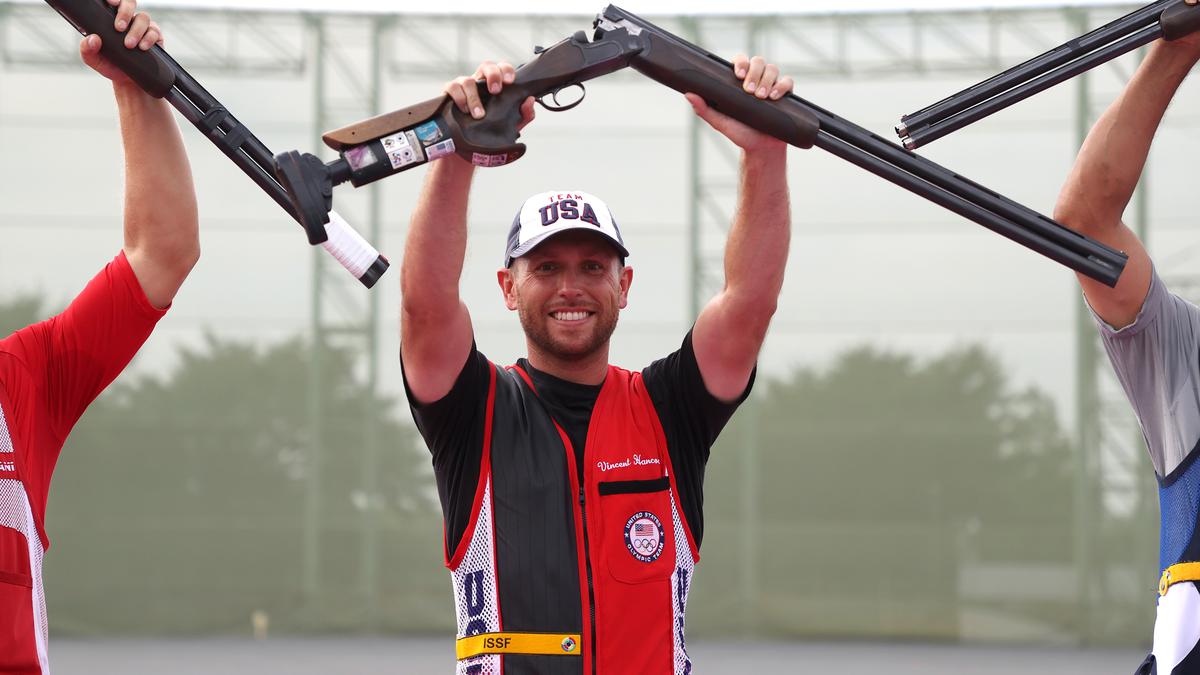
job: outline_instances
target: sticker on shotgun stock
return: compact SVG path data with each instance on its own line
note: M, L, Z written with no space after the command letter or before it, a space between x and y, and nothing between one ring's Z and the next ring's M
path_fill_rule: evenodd
M405 134L402 132L387 136L381 139L382 146L387 154L393 169L399 169L417 161L415 153Z
M411 132L402 132L381 138L381 143L387 153L393 169L398 169L422 161L424 156L416 142L415 134Z
M400 149L402 146L409 145L406 137L402 131L379 139L384 149L389 154Z
M430 146L426 150L428 157L430 161L455 153L455 145L453 139L447 139Z
M431 145L442 139L443 135L441 129L436 121L432 120L418 126L414 130L416 135L423 145Z
M493 154L473 153L472 158L472 163L477 166L486 167L493 167L502 166L508 163L508 154Z
M405 132L406 138L413 149L418 161L422 162L426 161L426 157L421 145L415 133L411 130Z
M351 148L343 154L354 172L376 163L378 159L368 144Z

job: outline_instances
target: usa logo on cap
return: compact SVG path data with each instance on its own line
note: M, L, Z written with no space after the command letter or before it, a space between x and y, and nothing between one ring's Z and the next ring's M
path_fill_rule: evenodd
M602 200L588 193L576 191L551 191L535 195L526 200L514 219L508 238L505 261L505 267L511 266L512 260L528 253L552 236L566 231L583 229L595 232L606 237L623 258L629 255L618 227L608 207Z

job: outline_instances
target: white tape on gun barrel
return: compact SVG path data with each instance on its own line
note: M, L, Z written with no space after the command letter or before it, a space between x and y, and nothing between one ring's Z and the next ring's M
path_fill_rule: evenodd
M344 267L369 288L375 284L389 266L389 262L368 242L360 235L334 210L329 213L330 221L325 225L328 239L320 245Z

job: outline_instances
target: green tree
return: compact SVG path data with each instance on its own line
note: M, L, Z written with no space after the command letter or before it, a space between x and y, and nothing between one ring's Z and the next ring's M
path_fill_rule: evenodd
M6 337L17 330L49 317L48 313L44 314L43 306L44 302L39 296L32 294L27 294L0 301L0 338Z
M964 574L980 562L1069 564L1072 516L1071 449L1048 397L1035 389L1014 390L998 359L979 346L967 346L928 360L862 346L843 353L826 370L800 369L787 379L759 383L765 394L739 413L712 453L707 494L710 523L706 536L757 548L753 557L738 549L726 568L741 577L747 564L755 565L754 622L786 634L882 635L957 638ZM755 491L750 503L745 500L747 485ZM727 558L723 547L712 557ZM740 589L736 579L724 588Z
M299 338L261 348L209 334L201 347L179 349L177 366L166 376L144 375L114 386L92 407L70 438L57 475L50 522L62 533L62 545L47 565L60 580L51 599L57 628L77 632L223 632L247 630L252 611L268 611L276 628L299 630L365 627L380 622L363 615L364 591L404 598L445 586L438 569L438 519L427 455L416 444L413 429L397 417L404 410L394 399L371 395L354 376L355 355L345 349L327 348L321 356L326 405L321 421L323 454L312 464L307 382L313 349ZM315 599L301 594L309 477L314 468L319 473L320 595ZM362 573L368 509L377 528L380 587L367 591ZM411 607L382 600L383 625L410 621ZM378 440L374 470L364 466L368 424Z

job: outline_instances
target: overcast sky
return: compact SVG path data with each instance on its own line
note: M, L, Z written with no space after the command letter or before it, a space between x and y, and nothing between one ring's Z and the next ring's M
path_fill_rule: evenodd
M742 0L738 2L711 0L626 0L615 3L638 14L737 14L758 13L785 14L872 11L895 11L987 8L1054 7L1073 5L1133 5L1144 4L1127 0L985 0L981 2L966 0ZM412 13L544 14L594 14L607 3L598 0L507 0L503 2L484 2L480 0L441 0L434 4L403 2L396 0L226 0L145 0L142 4L148 8L161 7L239 8L281 10L335 10L346 12Z

